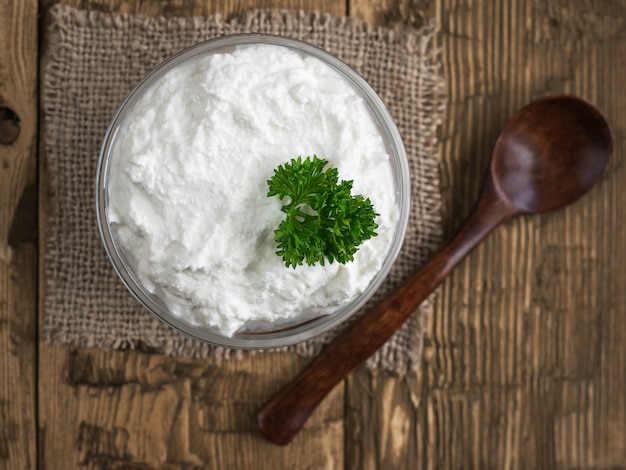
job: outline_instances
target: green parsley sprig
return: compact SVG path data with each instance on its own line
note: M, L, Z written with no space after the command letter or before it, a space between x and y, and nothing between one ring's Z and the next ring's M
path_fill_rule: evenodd
M268 197L277 196L283 201L282 211L287 215L276 230L274 238L278 245L277 255L282 257L287 267L297 267L305 262L309 265L337 262L343 264L354 260L354 255L362 242L377 235L375 229L379 226L373 221L377 215L369 198L351 194L353 181L339 181L337 169L332 167L325 169L329 162L314 155L303 160L299 157L276 168L271 179L267 181L269 188Z

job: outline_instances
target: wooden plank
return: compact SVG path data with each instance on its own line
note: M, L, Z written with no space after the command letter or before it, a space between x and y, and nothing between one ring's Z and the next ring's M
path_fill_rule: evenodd
M41 402L42 461L45 468L139 468L143 469L224 468L268 469L283 468L316 468L332 470L343 467L343 390L340 386L333 392L290 446L282 447L271 444L262 437L256 426L255 412L288 377L295 375L305 362L302 358L285 354L270 357L258 355L240 360L211 364L204 360L176 359L146 353L64 348L42 345L42 353L48 356L44 364L51 372L40 372L40 388L45 397Z
M419 409L419 395L422 385L418 377L412 376L402 380L385 373L360 368L347 380L346 395L346 437L345 454L346 468L357 470L392 469L418 469L421 464L420 457L423 449L420 439L422 429L417 420L416 410Z
M317 10L334 14L340 16L346 14L346 3L333 0L220 0L213 1L207 0L198 0L186 1L182 0L168 1L130 0L42 0L43 4L47 6L56 3L60 3L84 9L125 13L139 13L154 16L158 15L173 16L208 16L219 13L227 17L235 16L253 8L275 8Z
M36 464L36 414L35 381L37 289L37 258L36 235L37 213L36 160L37 110L37 0L18 2L0 1L0 76L0 467L12 469L34 468Z
M433 18L436 3L431 0L349 0L349 9L350 15L360 18L371 24L390 28L399 27L407 25L413 27L420 27L426 22Z
M42 468L135 469L242 468L250 469L301 468L337 469L343 467L344 428L343 423L344 387L338 387L317 411L297 439L289 447L278 447L266 441L260 434L255 423L255 412L283 384L296 374L307 361L294 355L259 355L239 361L228 361L218 364L203 360L179 359L136 352L119 352L52 346L40 343L39 389L40 393L40 461ZM238 14L252 7L271 7L321 9L340 15L345 14L345 4L324 0L304 0L185 2L167 2L108 0L79 1L64 0L64 4L118 12L175 15L206 15L219 12L227 16ZM41 166L42 195L46 194L46 167ZM41 221L47 212L45 196L41 198ZM42 240L45 226L41 223L40 234ZM43 0L45 7L55 3Z
M441 288L434 315L430 318L421 385L410 389L417 397L397 391L390 400L382 399L390 386L386 377L370 381L364 394L354 378L347 390L347 406L353 415L375 417L373 423L391 422L397 408L409 413L412 401L417 406L403 433L414 439L421 468L622 468L626 467L626 304L624 300L626 249L623 242L625 193L620 188L626 179L626 168L620 162L626 129L625 98L621 85L626 77L626 64L614 59L626 55L626 38L622 32L626 4L618 2L519 1L501 2L434 1L434 17L441 30L442 61L448 81L449 109L442 127L440 151L446 233L451 234L469 211L478 193L491 149L501 127L515 110L533 98L552 93L575 93L596 102L611 120L615 136L615 156L601 185L582 201L560 213L515 221L500 229L469 257ZM388 459L388 451L381 436L386 430L381 426L368 432L361 430L347 446L346 462L357 461L364 455L375 462L362 468L376 468ZM430 2L352 1L349 10L382 25L399 3L422 5ZM405 445L403 468L411 468L415 450ZM393 383L395 390L403 390L404 385ZM401 22L411 23L405 14Z

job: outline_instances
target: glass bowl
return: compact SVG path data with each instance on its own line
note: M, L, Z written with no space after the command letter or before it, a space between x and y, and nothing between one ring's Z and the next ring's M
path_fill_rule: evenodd
M116 272L130 293L152 314L175 329L193 338L222 347L245 349L259 349L283 347L313 338L331 329L355 314L373 294L389 273L402 245L408 221L410 200L410 178L406 153L399 133L383 102L365 80L346 64L331 54L307 43L279 36L252 33L227 36L202 42L178 53L167 59L147 74L134 88L120 105L105 135L98 162L96 180L96 208L99 231L107 254ZM304 317L272 324L261 324L229 336L209 327L201 326L188 322L170 311L162 299L143 285L134 271L127 255L116 239L115 230L108 216L109 198L109 176L112 153L119 131L124 127L126 118L136 102L153 82L178 65L197 57L217 53L228 52L239 45L268 44L288 48L303 55L317 58L336 71L348 82L367 105L378 127L390 159L398 212L398 216L391 243L379 270L363 292L332 313L311 318Z

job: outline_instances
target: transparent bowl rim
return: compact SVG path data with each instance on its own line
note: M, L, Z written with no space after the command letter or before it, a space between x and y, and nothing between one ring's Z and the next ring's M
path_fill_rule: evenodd
M407 228L410 209L410 172L405 149L399 132L389 112L381 99L368 83L348 65L327 51L302 41L282 36L258 33L245 33L224 36L204 41L182 50L163 61L144 76L133 88L119 106L105 134L98 159L96 175L95 200L98 229L104 247L112 266L126 288L145 309L174 329L190 337L216 346L239 349L257 349L280 348L311 339L328 331L357 313L380 286L388 274L400 251ZM349 81L364 99L382 130L393 160L395 184L398 200L399 216L394 235L383 264L366 289L349 303L332 314L324 315L288 328L269 332L236 334L230 337L213 330L185 322L156 301L153 297L141 284L132 271L114 237L107 213L108 201L108 174L111 151L120 127L129 111L145 89L157 79L177 65L197 55L214 53L229 46L268 44L286 47L321 60L333 68Z

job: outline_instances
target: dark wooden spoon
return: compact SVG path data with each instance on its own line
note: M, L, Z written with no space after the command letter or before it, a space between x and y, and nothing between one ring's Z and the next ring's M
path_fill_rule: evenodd
M606 121L598 109L584 100L571 96L555 96L538 100L523 108L509 121L497 141L481 196L472 214L463 225L458 234L423 267L411 276L378 305L367 312L342 332L325 349L301 374L269 401L258 413L258 423L263 434L273 443L285 445L292 439L318 404L339 382L384 344L429 294L447 277L454 267L498 225L520 214L549 212L566 206L581 197L598 181L608 161L612 148L612 136Z

